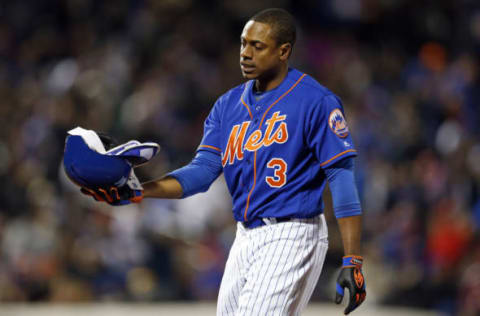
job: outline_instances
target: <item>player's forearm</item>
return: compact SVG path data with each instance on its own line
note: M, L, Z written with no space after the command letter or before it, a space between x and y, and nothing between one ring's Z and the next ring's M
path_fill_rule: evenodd
M356 216L352 216L340 218L337 219L343 243L345 255L361 255L361 241L362 219L362 215L358 215Z
M153 198L173 199L180 198L183 194L182 187L176 179L172 177L167 177L159 179L143 183L142 185L144 189L144 197Z

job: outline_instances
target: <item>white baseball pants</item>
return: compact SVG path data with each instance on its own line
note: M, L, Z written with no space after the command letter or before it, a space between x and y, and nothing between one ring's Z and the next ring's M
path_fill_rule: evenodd
M242 224L238 222L236 237L229 254L220 288L217 306L217 316L233 315L231 316L298 315L305 308L311 296L320 275L328 247L328 232L324 214L311 219L296 219L286 222L268 224L254 229L246 229Z

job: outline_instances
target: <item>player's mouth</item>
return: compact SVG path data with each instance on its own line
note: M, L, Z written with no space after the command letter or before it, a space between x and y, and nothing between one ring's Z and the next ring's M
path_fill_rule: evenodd
M254 65L246 63L241 62L240 64L241 66L242 71L247 74L250 73L254 72L256 68Z

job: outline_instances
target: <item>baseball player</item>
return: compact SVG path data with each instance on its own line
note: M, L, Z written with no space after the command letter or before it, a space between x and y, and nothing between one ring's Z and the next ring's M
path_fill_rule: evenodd
M295 42L296 34L293 17L283 9L267 9L253 16L245 25L241 35L240 52L240 68L246 82L230 90L218 98L205 122L203 138L191 163L157 180L146 182L140 195L150 198L184 198L207 190L212 182L223 172L233 201L233 215L238 223L236 237L229 254L218 296L217 315L298 315L307 304L319 277L328 247L326 222L323 213L322 193L328 180L332 195L334 210L342 237L345 254L337 281L335 302L342 302L345 287L349 290L348 305L343 313L348 314L364 301L366 294L360 253L361 221L361 209L353 175L354 171L353 157L357 155L339 98L308 75L287 65ZM115 205L122 204L132 198L138 203L139 192L125 186L113 187L95 191L98 198Z

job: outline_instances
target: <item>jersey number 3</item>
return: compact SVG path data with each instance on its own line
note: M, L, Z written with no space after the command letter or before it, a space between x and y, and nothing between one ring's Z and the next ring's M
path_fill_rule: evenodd
M268 169L269 168L273 168L274 170L274 176L268 176L264 179L270 187L279 188L286 184L287 178L286 171L287 173L287 164L283 159L279 158L272 158L267 164Z

